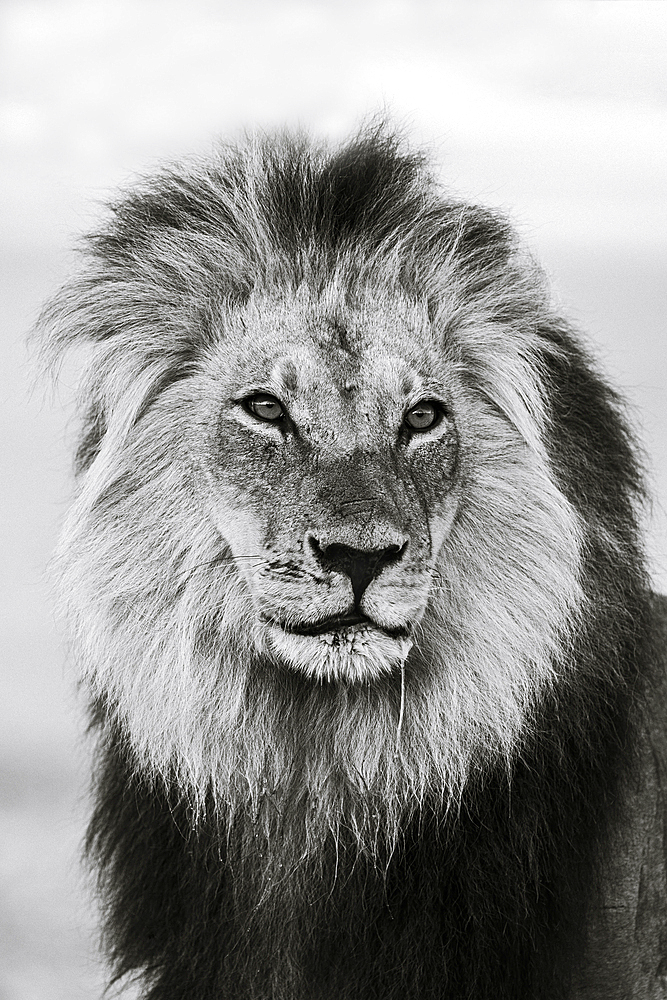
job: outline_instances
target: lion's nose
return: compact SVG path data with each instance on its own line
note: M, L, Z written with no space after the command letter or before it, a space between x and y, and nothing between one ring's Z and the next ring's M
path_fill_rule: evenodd
M352 586L355 602L358 605L364 592L373 579L377 577L386 566L396 562L403 556L408 544L406 540L402 545L394 544L381 548L371 549L360 549L337 543L323 545L311 534L308 538L309 546L324 569L341 572L349 576Z

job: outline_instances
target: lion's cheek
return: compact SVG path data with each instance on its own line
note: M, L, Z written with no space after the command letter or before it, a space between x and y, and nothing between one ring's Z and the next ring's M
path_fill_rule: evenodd
M281 437L272 428L270 432L256 432L235 422L224 415L219 416L216 425L212 412L207 420L214 425L214 431L193 445L193 450L199 457L200 467L211 492L236 507L240 504L259 520L275 503L275 499L285 489L285 485L294 479L294 463L289 448ZM206 424L206 418L199 422Z
M424 549L421 557L409 558L406 562L387 569L367 587L359 606L363 612L387 630L403 627L413 628L421 619L427 604L432 584L433 558Z
M235 560L241 565L246 561L250 561L258 552L259 540L262 534L260 520L253 512L244 507L238 506L234 508L231 496L223 494L213 498L209 505L212 519L223 541L228 545Z
M455 491L460 478L459 472L461 447L458 433L453 421L448 421L444 432L438 437L432 440L413 439L403 462L402 478L413 482L426 511L433 517L449 505L447 498L451 492Z

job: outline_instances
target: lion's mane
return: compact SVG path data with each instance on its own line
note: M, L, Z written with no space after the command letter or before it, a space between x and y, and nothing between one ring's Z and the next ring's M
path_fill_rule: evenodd
M417 157L380 128L333 152L290 137L222 149L209 161L164 172L117 202L108 226L89 240L86 267L44 313L53 358L78 341L92 345L81 391L85 422L76 459L81 486L63 535L58 565L99 742L95 809L88 846L100 872L109 947L117 975L140 973L150 1000L211 998L550 997L565 996L599 857L627 762L645 665L648 607L636 512L642 497L641 475L617 398L596 372L577 338L551 307L542 276L502 216L442 195ZM326 297L333 286L352 298L362 289L419 304L437 331L468 406L462 496L403 678L395 670L370 683L315 682L258 654L248 593L229 550L204 513L197 464L189 453L194 389L228 328L257 295Z

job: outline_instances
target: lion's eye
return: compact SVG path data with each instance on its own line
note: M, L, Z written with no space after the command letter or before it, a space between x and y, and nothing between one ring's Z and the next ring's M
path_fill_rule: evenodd
M441 417L441 410L435 402L429 400L425 400L420 402L407 411L405 418L405 423L410 429L420 431L426 430L435 426L439 421Z
M280 419L284 414L284 410L282 405L278 399L268 394L257 394L247 398L242 402L247 411L261 421L274 422Z

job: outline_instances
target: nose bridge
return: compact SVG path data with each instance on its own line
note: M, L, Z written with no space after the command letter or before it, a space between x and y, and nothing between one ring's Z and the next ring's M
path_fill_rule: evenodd
M313 525L322 543L343 545L362 550L374 550L394 546L402 547L407 537L398 491L398 479L389 461L383 461L381 455L356 450L350 457L337 459L320 468L317 479L317 509L325 514L319 525Z

